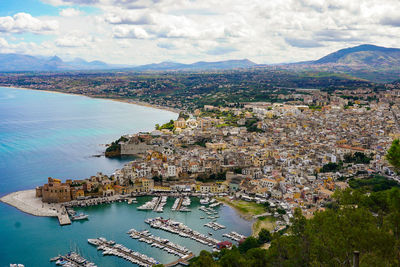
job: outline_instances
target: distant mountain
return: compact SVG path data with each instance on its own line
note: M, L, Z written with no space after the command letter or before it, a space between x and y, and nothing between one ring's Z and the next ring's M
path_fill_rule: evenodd
M77 58L70 62L66 62L57 56L50 57L45 57L39 56L37 57L28 55L14 54L0 54L0 71L51 71L74 70L93 70L110 69L116 67L100 61L96 61L88 62L82 59Z
M313 62L313 64L324 64L331 63L353 65L372 65L370 66L378 65L380 66L385 65L389 66L394 65L400 65L400 49L396 48L389 48L381 47L373 45L366 44L358 46L339 50L326 56L319 59Z
M355 77L364 79L375 82L390 82L399 78L400 76L400 49L396 48L388 48L367 44L358 46L342 49L327 55L317 60L282 65L280 66L291 70L310 71L317 71L343 73Z
M132 68L133 70L144 71L182 71L205 70L218 70L244 68L248 68L257 65L257 64L247 59L243 59L241 60L231 60L212 62L207 62L201 61L194 63L190 64L186 64L173 62L165 62L154 64L143 65Z
M257 64L247 59L239 60L232 60L213 62L206 62L202 61L191 64L187 64L172 62L164 62L156 64L150 64L133 67L132 65L113 65L97 60L89 62L81 58L76 58L70 61L64 61L57 56L49 57L14 54L0 54L0 71L6 72L11 71L57 71L80 70L96 70L119 69L142 71L171 71L194 70L217 70L243 68L253 67Z
M160 62L162 63L157 63L142 65L132 68L135 70L141 70L139 71L146 70L162 71L167 70L177 70L183 68L188 65L185 64L173 62Z

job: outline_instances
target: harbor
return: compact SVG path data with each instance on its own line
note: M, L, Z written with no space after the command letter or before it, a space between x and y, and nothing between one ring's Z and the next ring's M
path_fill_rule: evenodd
M171 209L171 210L175 211L188 212L192 211L188 208L190 206L191 202L190 197L186 196L187 197L182 197L176 198L176 199Z
M48 224L51 228L42 229L51 235L57 236L57 240L49 241L57 243L57 249L51 247L46 258L36 261L34 266L55 266L54 262L49 262L49 258L59 255L60 251L74 251L76 246L86 258L100 266L118 266L125 267L132 266L132 262L122 257L111 254L107 258L102 256L104 251L99 251L90 247L87 241L88 238L105 236L134 251L148 256L164 264L164 266L185 265L191 257L199 254L202 249L212 251L219 240L230 240L222 236L226 231L214 231L211 237L208 230L203 224L208 222L209 220L199 224L200 217L206 214L200 208L199 197L184 197L168 196L162 213L158 212L153 209L143 211L136 209L156 197L158 202L160 196L136 196L137 203L128 204L133 197L119 198L104 197L101 202L93 199L84 199L73 202L66 209L71 219L71 225L59 227L57 218L34 217L33 220L51 220ZM248 222L242 220L229 206L220 206L213 209L212 216L219 216L217 223L226 226L227 232L234 231L249 235L251 231ZM155 237L186 248L190 252L188 257L181 257L160 247L146 243L130 237L127 232L133 225L135 229L142 231L148 230ZM171 218L177 222L182 222L189 228L202 236L185 236L158 228L153 228L144 220L162 215L165 218ZM192 212L179 212L172 209L177 198L181 200L181 208L188 208ZM88 220L72 220L72 216L78 216L82 213L88 216ZM186 199L190 200L190 206L182 205ZM31 251L36 251L36 247L32 247ZM210 238L217 240L213 243ZM187 252L179 251L182 255ZM16 260L13 262L25 262ZM41 254L38 250L36 254ZM72 235L71 232L77 233Z
M102 237L94 239L88 239L88 243L92 245L97 246L97 250L103 250L103 255L113 255L124 259L132 263L145 267L149 267L154 265L161 264L151 257L145 255L127 248L121 244L117 244L113 241L109 241Z
M158 217L153 219L151 218L147 219L144 221L153 228L161 229L162 230L179 235L179 236L192 239L202 244L216 248L216 245L221 242L213 238L200 233L190 228L184 224L180 222L175 221L168 219L163 219L162 217Z
M153 247L159 248L169 253L179 257L179 262L182 263L186 262L190 259L195 256L191 251L184 247L173 243L167 239L164 239L153 235L147 230L142 231L138 231L134 229L127 231L131 238L137 239L141 242L145 242ZM169 266L173 266L170 262Z
M214 230L215 231L219 230L224 229L227 227L216 222L210 222L203 225L206 227L208 227Z
M94 263L89 261L77 253L75 252L70 252L64 255L61 255L51 258L50 261L53 262L57 265L59 265L65 267L96 267L98 266Z
M247 237L245 236L233 231L233 232L228 233L224 234L223 233L223 237L225 237L233 240L239 242L242 240L243 240Z

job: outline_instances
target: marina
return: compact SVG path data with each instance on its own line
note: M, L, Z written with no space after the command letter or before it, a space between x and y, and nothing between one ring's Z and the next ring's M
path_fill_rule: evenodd
M208 227L214 230L215 231L219 230L224 229L227 227L225 226L215 222L210 222L203 225L206 227Z
M166 266L172 266L176 264L183 265L187 262L188 258L178 256L154 245L130 238L126 233L132 226L139 231L148 230L155 236L186 248L197 256L203 248L211 252L214 247L207 241L210 237L216 240L229 240L222 237L223 231L212 231L202 225L209 220L203 220L203 224L199 224L199 218L205 213L199 209L199 197L190 197L190 206L191 212L178 212L171 209L177 197L168 197L162 216L166 218L173 218L174 221L183 222L186 226L203 235L203 242L192 238L160 229L156 232L152 232L149 224L145 223L145 219L157 217L158 212L151 210L143 212L136 208L153 199L154 196L137 196L137 205L128 204L129 199L124 197L119 201L94 205L94 199L85 199L74 202L76 203L90 201L91 205L78 205L65 209L70 217L82 213L89 215L89 220L74 221L70 226L61 227L51 222L46 230L56 236L60 237L60 241L56 241L58 247L65 251L76 251L76 246L80 251L84 251L85 255L99 266L118 266L125 267L132 266L132 262L119 256L113 257L102 257L102 253L90 248L87 239L91 237L102 236L107 236L128 248L151 257L161 262ZM223 206L215 210L219 211L218 223L226 226L230 231L234 230L249 234L250 226L244 221L228 206ZM49 258L60 253L60 249L51 248L50 253L46 253L47 258L35 262L35 266L55 266L54 262L49 262ZM22 261L19 257L7 263L14 262L26 263L29 261ZM36 218L42 221L50 219L44 218ZM72 235L68 234L72 231L79 233ZM185 197L181 197L183 205ZM35 246L31 250L36 251ZM40 254L40 250L35 253ZM209 231L214 232L210 235Z
M153 210L157 207L156 206L159 202L159 197L154 197L150 200L152 201L149 201L138 207L136 208L139 210Z
M223 233L223 237L226 237L238 242L246 238L246 236L245 236L233 231L233 232L228 233L224 234Z
M163 212L164 206L166 205L168 197L167 196L163 196L158 198L157 203L154 208L153 211L159 212Z
M159 248L168 252L169 253L179 257L180 258L180 262L187 262L190 258L194 257L194 254L186 248L182 246L175 244L171 242L167 239L164 239L153 235L147 230L142 231L138 231L134 229L129 229L128 233L132 239L137 239L141 242L143 242L147 243L153 247Z
M113 255L124 259L140 266L147 267L154 265L160 264L159 262L152 258L140 253L127 248L121 244L117 244L113 241L109 241L102 237L95 239L88 239L88 243L97 247L98 250L103 250L103 255Z
M87 260L77 253L75 252L70 252L65 255L60 255L50 259L50 261L55 262L56 265L59 265L65 267L97 267L97 265Z
M220 241L200 233L192 229L180 222L178 222L168 219L163 219L162 217L158 217L153 219L149 218L144 221L153 228L160 229L172 233L179 235L179 236L192 239L200 243L208 246L215 247Z
M176 198L172 207L171 210L176 211L186 212L190 212L191 211L188 207L190 206L191 202L190 197L186 196L186 197L183 198L183 197Z

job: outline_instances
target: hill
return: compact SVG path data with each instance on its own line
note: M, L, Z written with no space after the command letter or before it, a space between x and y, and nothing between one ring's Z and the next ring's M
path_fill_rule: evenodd
M339 50L335 52L321 58L313 62L313 64L320 64L333 63L340 64L357 65L380 66L378 67L387 66L395 66L400 64L400 49L396 48L389 48L366 44L358 46Z
M317 60L284 65L282 67L287 69L309 71L320 71L342 73L359 78L375 82L386 83L398 79L400 76L400 49L396 48L389 48L366 44L358 46L342 49L327 55Z
M248 68L257 65L257 64L247 59L243 59L241 60L228 60L224 61L210 62L200 61L195 63L189 64L185 64L173 62L165 62L154 64L143 65L132 68L133 70L144 71L188 71L211 70L222 70L227 69Z
M29 55L15 54L0 54L0 71L6 72L15 71L51 71L74 70L95 70L115 68L112 66L100 61L95 61L89 62L79 58L72 60L74 61L67 62L56 56L50 57L37 57Z

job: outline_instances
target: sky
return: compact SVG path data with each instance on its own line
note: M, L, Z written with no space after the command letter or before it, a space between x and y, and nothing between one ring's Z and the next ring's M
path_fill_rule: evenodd
M77 57L89 60L99 60L115 64L125 64L136 65L169 61L188 63L199 61L214 61L246 58L260 64L264 63L269 64L300 61L317 59L339 49L368 43L388 47L400 47L400 0L203 0L0 0L0 53L16 53L43 56L58 56L65 60L71 60Z

